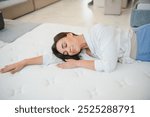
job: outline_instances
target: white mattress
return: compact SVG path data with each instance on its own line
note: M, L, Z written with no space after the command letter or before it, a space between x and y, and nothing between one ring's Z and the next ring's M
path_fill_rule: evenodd
M116 70L112 73L108 73L98 72L82 68L70 69L60 69L54 64L47 66L39 65L29 66L25 68L21 71L13 75L9 73L0 74L0 99L59 99L63 100L64 99L121 99L150 99L150 63L146 62L137 62L133 64L119 64ZM78 34L87 30L85 28L69 26L56 24L42 24L36 28L19 38L17 40L10 44L5 45L4 47L0 48L0 68L7 64L13 63L22 59L39 55L49 52L51 53L51 46L53 42L53 36L58 33L62 31L70 31L75 32Z

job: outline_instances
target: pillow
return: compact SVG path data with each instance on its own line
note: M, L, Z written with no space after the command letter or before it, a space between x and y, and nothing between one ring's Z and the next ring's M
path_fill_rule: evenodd
M4 29L4 21L3 16L1 10L0 13L0 30L3 29Z

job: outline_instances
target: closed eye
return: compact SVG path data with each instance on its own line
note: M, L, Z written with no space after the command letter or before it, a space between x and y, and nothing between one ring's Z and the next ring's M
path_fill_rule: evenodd
M68 55L68 53L69 52L65 51L64 50L63 55Z
M64 42L62 45L62 47L63 49L67 47L67 43Z

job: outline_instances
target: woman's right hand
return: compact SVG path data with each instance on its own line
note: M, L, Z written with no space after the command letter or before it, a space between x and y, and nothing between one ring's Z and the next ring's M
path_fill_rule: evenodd
M25 67L25 66L30 65L36 65L43 64L43 56L36 56L38 57L28 58L30 59L25 59L21 61L10 65L6 65L4 68L0 69L1 74L2 73L11 72L13 74L19 71Z
M3 68L0 69L1 74L2 73L11 72L13 74L19 71L25 67L26 65L26 61L24 60L21 61L13 64L7 65Z

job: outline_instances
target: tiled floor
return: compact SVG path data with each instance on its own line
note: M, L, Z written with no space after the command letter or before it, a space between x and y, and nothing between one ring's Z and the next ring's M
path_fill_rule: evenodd
M62 0L60 1L55 3L39 10L24 16L17 19L16 20L31 22L38 22L42 23L46 22L53 23L64 24L78 26L84 26L88 27L93 25L94 24L98 23L111 24L120 26L124 28L128 28L129 26L130 13L131 9L130 7L131 5L126 9L122 9L122 11L121 15L104 15L104 10L103 8L99 8L94 5L89 7L87 3L91 0Z

